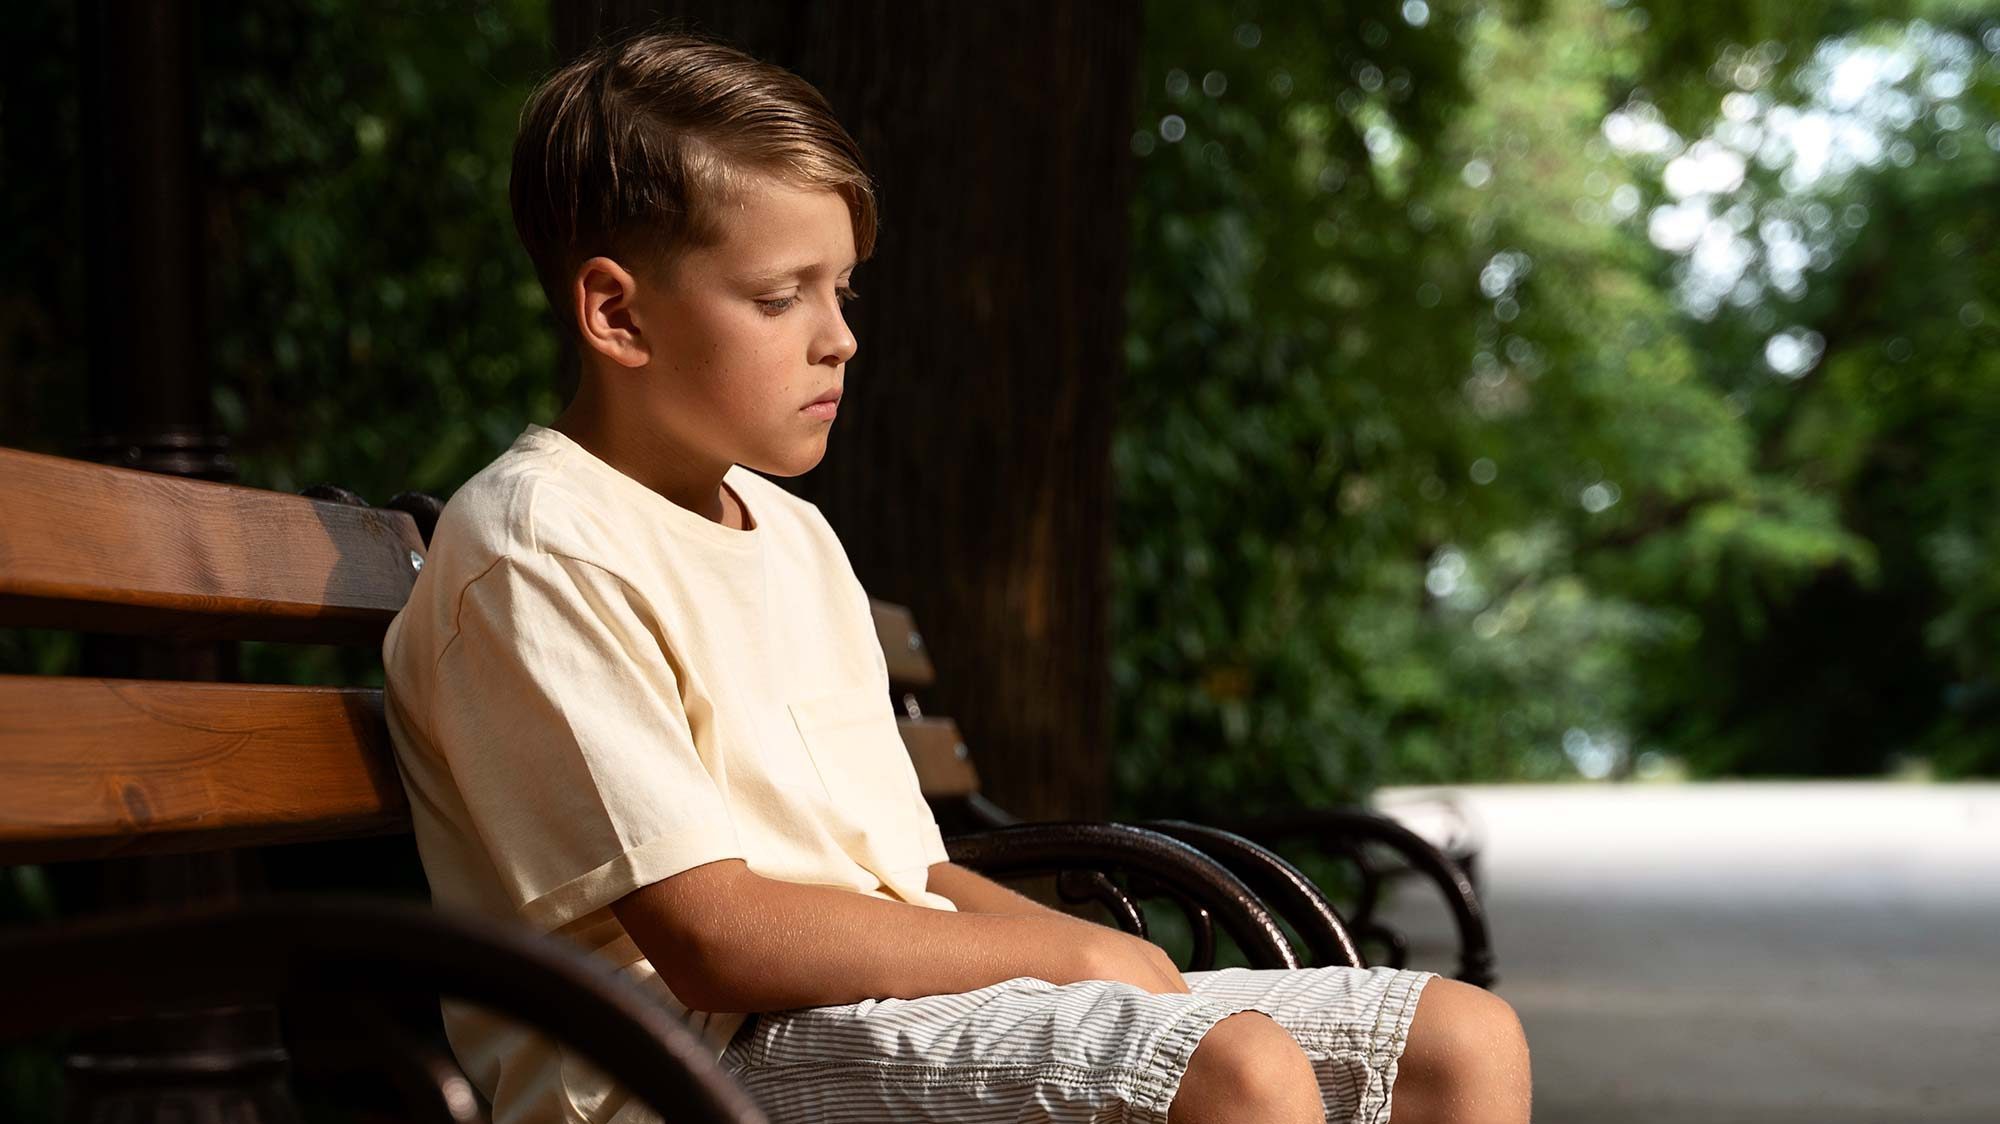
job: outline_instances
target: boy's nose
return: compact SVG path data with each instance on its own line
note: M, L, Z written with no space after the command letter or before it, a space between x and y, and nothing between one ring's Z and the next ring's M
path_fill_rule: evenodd
M847 326L843 317L836 314L833 333L824 345L826 349L823 353L822 359L831 358L840 363L848 362L858 350L858 342Z

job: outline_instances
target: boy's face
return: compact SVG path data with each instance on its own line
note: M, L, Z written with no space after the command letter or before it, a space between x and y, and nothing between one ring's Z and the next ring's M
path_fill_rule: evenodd
M842 312L856 255L850 212L839 193L767 183L719 215L723 236L716 246L689 251L668 269L647 272L626 306L633 332L612 381L635 398L617 406L645 411L650 428L682 456L700 463L737 463L776 475L793 476L809 470L823 458L835 410L813 403L843 387L845 365L858 348Z

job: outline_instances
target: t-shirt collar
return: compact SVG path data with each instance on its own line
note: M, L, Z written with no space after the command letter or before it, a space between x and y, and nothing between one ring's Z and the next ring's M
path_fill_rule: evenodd
M702 516L674 502L598 457L562 431L529 422L519 441L549 446L561 450L568 462L630 496L630 502L647 511L653 511L676 528L724 546L739 547L756 545L769 514L769 505L760 502L755 510L750 510L743 479L751 474L740 465L731 464L723 478L744 508L753 525L748 530L730 527Z

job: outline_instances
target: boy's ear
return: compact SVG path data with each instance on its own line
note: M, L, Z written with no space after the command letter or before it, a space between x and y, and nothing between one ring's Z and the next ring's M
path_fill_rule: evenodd
M650 359L650 342L642 335L643 326L636 315L637 281L629 271L610 257L596 256L581 263L572 285L572 299L576 314L580 344L583 348L595 351L621 366L636 367L644 365Z

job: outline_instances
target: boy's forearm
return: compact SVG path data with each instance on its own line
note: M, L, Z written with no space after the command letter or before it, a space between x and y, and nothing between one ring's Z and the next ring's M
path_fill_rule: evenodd
M1095 928L1088 922L1044 909L1040 914L955 912L884 899L841 888L790 883L749 874L739 878L726 908L717 909L690 947L650 949L645 924L627 924L635 940L681 999L698 1010L761 1011L849 1003L865 998L910 998L968 991L1022 975L1063 983L1094 977L1090 941L1078 939L1078 927Z
M975 871L951 862L942 862L929 867L928 889L949 899L962 912L1009 914L1034 916L1039 915L1068 916L989 879Z

